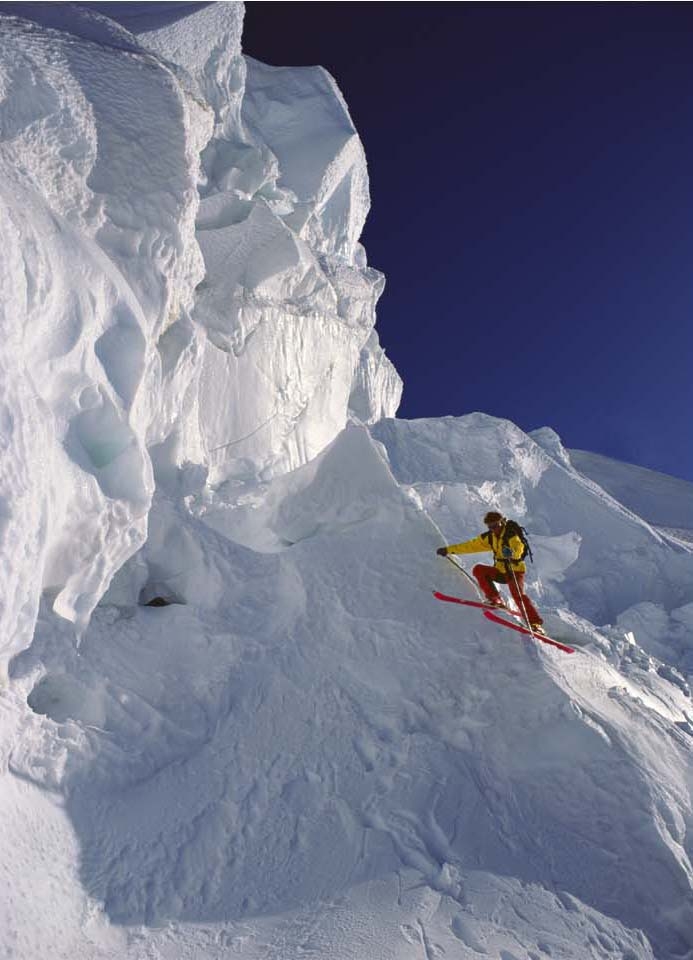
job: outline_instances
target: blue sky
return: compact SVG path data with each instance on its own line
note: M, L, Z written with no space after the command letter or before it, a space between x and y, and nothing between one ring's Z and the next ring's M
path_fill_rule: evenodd
M412 418L482 411L511 419L527 430L550 424L569 447L582 448L693 480L692 410L693 323L693 5L671 3L407 3L247 3L245 52L272 64L324 64L338 80L365 145L371 179L372 211L363 237L370 263L387 274L387 287L378 309L378 331L406 384L400 416Z

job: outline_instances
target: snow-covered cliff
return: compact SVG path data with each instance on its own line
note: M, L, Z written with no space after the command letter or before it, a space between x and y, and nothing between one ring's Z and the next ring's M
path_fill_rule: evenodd
M0 60L0 216L5 243L0 268L0 617L5 684L0 692L0 856L6 867L6 896L0 898L0 946L12 958L215 958L361 960L457 957L674 959L693 955L692 802L693 552L685 537L690 490L679 487L664 516L656 482L643 502L638 470L568 453L548 427L529 437L512 424L482 415L409 422L394 419L403 385L378 343L374 310L384 282L358 242L370 202L364 151L336 83L322 68L272 68L243 56L241 3L129 5L118 23L79 5L0 5L4 44ZM437 603L430 589L469 596L470 585L434 552L441 543L473 536L490 505L528 526L537 558L530 584L550 628L580 649L572 656L527 642L470 611Z
M21 543L27 566L17 571L16 602L7 608L5 636L15 635L22 609L35 610L39 590L52 589L57 613L84 624L116 571L143 544L153 488L152 461L164 485L254 481L296 468L319 453L345 425L352 390L359 416L367 422L396 411L402 384L377 344L374 309L384 278L367 264L358 239L369 205L364 153L334 80L321 69L283 70L244 60L240 52L242 5L218 2L166 25L136 18L140 38L82 7L27 8L41 23L6 15L2 113L3 231L9 252L3 271L3 338L11 369L5 382L8 416L19 406L16 470L27 473L25 502L15 496L12 476L7 479L11 519L7 534Z
M374 331L375 305L385 283L382 275L368 266L359 239L370 205L365 154L335 81L321 68L285 69L268 66L240 55L240 4L212 4L193 16L195 42L191 44L190 21L140 34L147 44L184 67L214 115L214 131L203 152L197 236L205 261L205 278L197 288L194 319L206 333L202 350L196 418L213 482L266 479L300 466L321 451L345 425L352 391L356 394L359 415L367 422L396 413L402 384L380 348Z

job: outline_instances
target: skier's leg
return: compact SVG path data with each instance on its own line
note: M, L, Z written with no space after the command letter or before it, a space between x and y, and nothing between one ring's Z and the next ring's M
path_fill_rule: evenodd
M531 625L541 625L543 621L535 606L527 595L524 586L525 574L516 572L514 576L510 575L509 586L511 594L515 603L520 611L524 610Z
M501 601L501 597L493 581L505 583L507 578L494 566L478 564L473 568L472 572L479 585L482 592L487 599L492 602Z

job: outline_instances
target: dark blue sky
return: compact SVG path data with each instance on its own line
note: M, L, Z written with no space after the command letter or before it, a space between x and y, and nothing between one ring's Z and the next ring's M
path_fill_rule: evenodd
M550 424L570 447L587 449L693 480L693 18L693 5L685 3L250 3L246 3L245 53L278 65L322 63L338 80L367 151L373 205L363 240L371 263L387 275L387 286L378 310L378 331L406 385L399 415L411 418L482 411L511 419L526 430Z

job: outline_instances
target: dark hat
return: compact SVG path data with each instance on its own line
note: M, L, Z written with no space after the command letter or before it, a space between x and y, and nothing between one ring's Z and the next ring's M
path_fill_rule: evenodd
M503 521L504 518L502 514L496 511L491 511L486 513L484 517L484 523L488 525L489 524L495 523Z

